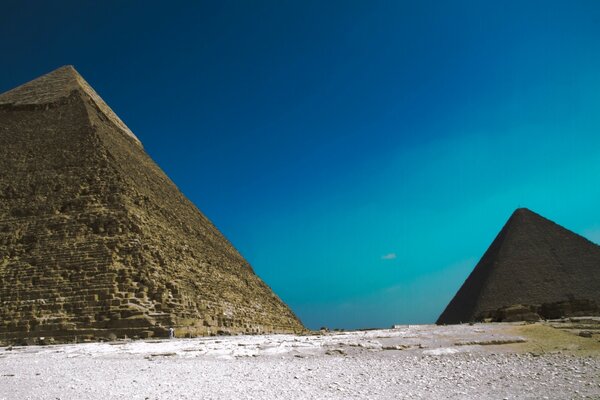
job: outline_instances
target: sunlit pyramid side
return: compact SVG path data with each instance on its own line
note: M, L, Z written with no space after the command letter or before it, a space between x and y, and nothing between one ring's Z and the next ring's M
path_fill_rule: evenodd
M101 338L166 336L172 326L178 335L197 335L303 331L303 326L294 314L254 272L252 268L210 221L185 197L145 152L139 140L72 66L66 66L0 95L0 342L93 340Z

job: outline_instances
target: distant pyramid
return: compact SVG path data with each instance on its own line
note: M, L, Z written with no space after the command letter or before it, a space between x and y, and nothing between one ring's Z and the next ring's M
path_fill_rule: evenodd
M515 211L472 272L436 322L442 324L476 321L488 318L495 320L526 319L532 315L551 318L566 315L597 313L600 302L600 247L584 238L525 208L520 208Z
M292 332L304 330L301 322L254 272L251 267L214 226L177 188L144 151L139 140L71 66L66 66L10 91L0 95L0 342L31 341L41 337L62 341L95 339L105 337L165 336L171 326L177 334L198 335L226 333Z

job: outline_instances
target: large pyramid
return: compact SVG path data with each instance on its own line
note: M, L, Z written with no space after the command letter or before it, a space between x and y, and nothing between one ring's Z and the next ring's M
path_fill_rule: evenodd
M90 340L99 338L164 336L172 326L178 335L195 335L303 331L303 325L290 310L253 271L251 267L214 226L177 188L144 151L139 140L70 65L0 95L0 342L32 341L52 338L56 341Z
M584 238L525 208L520 208L515 211L462 286L438 319L437 324L477 321L489 318L497 321L536 318L553 318L566 315L597 314L600 306L600 247Z

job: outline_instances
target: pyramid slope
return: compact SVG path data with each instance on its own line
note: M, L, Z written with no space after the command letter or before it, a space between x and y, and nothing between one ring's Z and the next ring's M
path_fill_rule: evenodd
M291 311L254 272L251 267L210 221L185 197L131 136L125 135L122 126L103 109L81 82L73 68L64 68L45 76L49 86L44 86L42 78L0 96L0 341L11 342L42 337L63 341L117 337L165 336L169 327L175 327L177 334L202 335L221 333L296 332L305 328ZM42 106L30 98L33 92L44 93Z
M533 311L545 304L567 302L577 299L600 304L600 247L578 235L527 209L522 208L515 211L469 276L439 318L437 323L456 323L474 321L493 316L497 310L516 305L526 305Z

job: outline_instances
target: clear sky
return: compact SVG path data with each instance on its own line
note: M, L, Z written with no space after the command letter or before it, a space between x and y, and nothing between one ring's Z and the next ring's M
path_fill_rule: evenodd
M0 6L0 88L2 92L65 64L73 64L143 142L145 149L182 190L208 216L308 327L377 327L400 323L433 323L516 207L527 207L600 244L600 2L596 1L241 1L187 2L80 1L32 2L3 0Z

